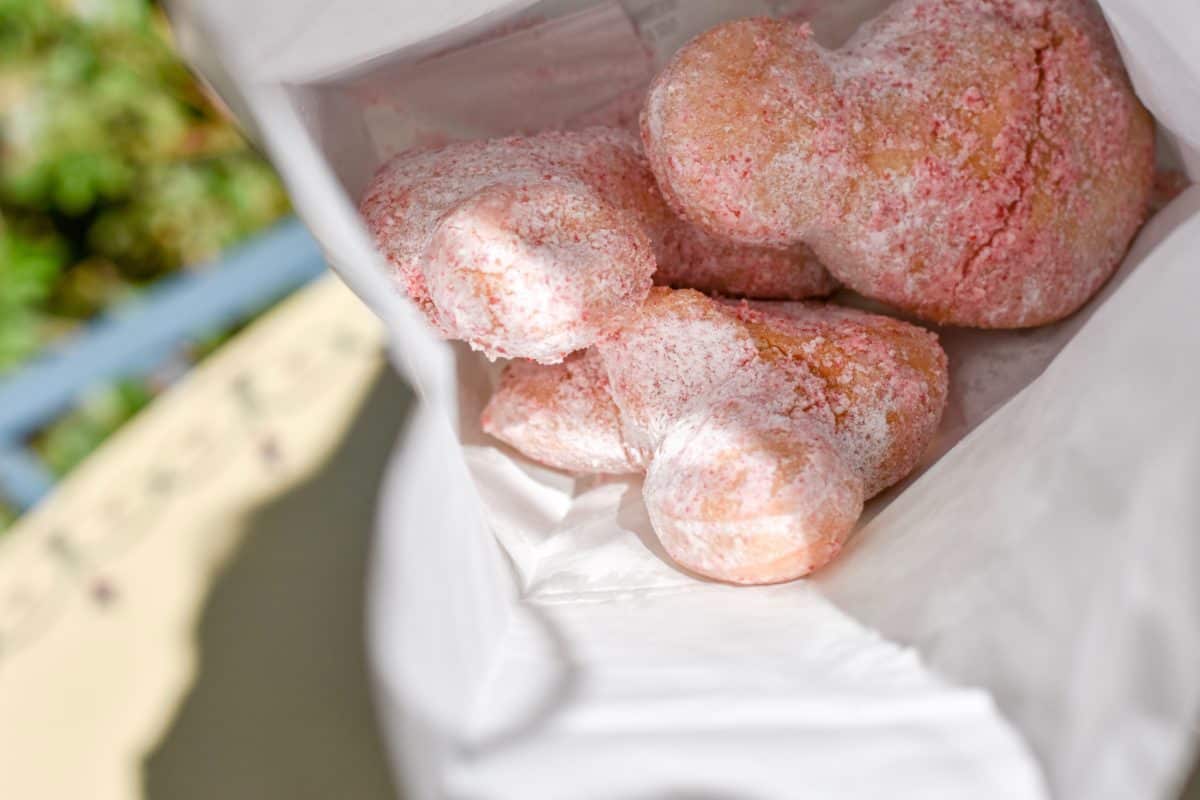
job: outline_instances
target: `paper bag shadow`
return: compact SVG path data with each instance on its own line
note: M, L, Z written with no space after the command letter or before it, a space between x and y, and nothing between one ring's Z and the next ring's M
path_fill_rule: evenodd
M390 370L383 370L336 452L310 478L255 511L249 523L251 532L232 561L214 583L198 628L199 676L162 741L143 765L145 793L152 800L246 800L276 797L351 797L362 800L397 798L384 755L369 694L363 620L365 566L374 517L379 480L410 399L408 391Z

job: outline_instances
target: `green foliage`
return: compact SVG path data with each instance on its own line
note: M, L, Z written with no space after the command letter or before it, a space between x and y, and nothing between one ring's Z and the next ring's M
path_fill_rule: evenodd
M243 154L215 159L186 161L153 166L143 173L139 193L101 213L89 231L88 243L94 252L116 263L131 265L126 273L136 278L148 277L181 264L196 264L215 258L222 250L280 217L288 208L287 199L273 173L260 160Z
M49 296L68 255L66 244L53 233L35 233L24 231L0 214L0 370L23 359L36 350L40 344L37 334L40 307Z
M0 536L2 536L5 532L16 520L18 515L15 509L6 504L0 500Z
M86 319L147 282L185 266L214 259L224 249L263 228L287 212L287 199L274 173L212 108L184 65L173 54L161 15L147 0L0 0L0 215L29 221L36 240L0 229L0 268L4 282L20 288L0 287L0 373L63 329L65 320Z
M52 319L60 321L67 319L87 319L134 295L137 289L115 264L101 257L89 257L73 264L59 275L52 295L46 305L54 313Z
M52 473L58 476L65 475L95 449L109 436L149 403L153 396L151 388L144 382L129 380L103 387L88 395L76 409L54 423L38 435L33 442L34 449Z
M287 199L276 176L216 111L173 51L162 15L150 0L0 0L0 375L38 351L51 340L167 273L214 259L224 249L272 223L288 211ZM32 438L31 445L55 475L63 475L152 399L151 381L124 381L100 388L81 400L75 409ZM200 358L226 338L219 334L196 345L192 358ZM0 532L10 525L17 513L0 500Z
M5 157L0 176L0 199L9 204L72 215L82 214L102 202L131 192L139 167L182 154L196 111L177 98L175 88L180 76L171 75L171 66L181 70L157 36L146 26L97 31L76 21L64 21L57 36L43 37L22 65L8 65L10 76L3 109L3 138Z
M0 212L0 306L33 305L44 301L50 293L54 280L67 258L68 253L64 242L52 232L32 232L27 228L22 232L19 220L10 221Z

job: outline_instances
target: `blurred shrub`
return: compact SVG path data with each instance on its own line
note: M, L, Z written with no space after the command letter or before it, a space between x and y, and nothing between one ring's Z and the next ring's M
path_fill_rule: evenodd
M43 306L52 293L55 284L68 260L68 248L65 242L51 230L36 231L36 225L22 225L0 213L0 365L14 363L26 357L40 346L37 309Z
M221 250L269 224L288 211L287 199L274 173L216 112L171 48L161 13L147 0L0 0L0 371L16 363L75 320L91 316L143 284L182 267L215 258Z
M235 242L275 220L283 209L277 179L266 164L248 154L235 154L219 159L183 161L149 166L141 175L141 191L124 203L101 212L89 230L88 245L93 252L113 262L128 265L126 273L138 278L150 277L180 266L211 258L227 243Z
M152 401L154 393L147 382L134 380L126 380L99 389L86 396L74 410L49 426L35 437L32 448L56 477L64 476L79 463L105 439Z
M2 501L0 501L0 536L13 524L17 518L17 512Z

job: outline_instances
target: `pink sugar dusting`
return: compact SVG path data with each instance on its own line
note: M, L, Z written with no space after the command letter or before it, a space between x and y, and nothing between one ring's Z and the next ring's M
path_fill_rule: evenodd
M691 288L710 293L759 299L799 300L830 295L837 287L836 282L809 248L802 244L783 247L749 245L711 234L676 215L664 201L635 131L626 130L624 140L631 152L636 152L642 167L640 197L624 200L636 209L651 238L657 264L654 280L656 285L678 288ZM638 99L645 97L642 89Z
M643 491L651 521L668 554L694 572L736 583L759 584L789 580L809 574L829 562L839 551L863 508L862 482L831 441L822 419L792 413L788 405L789 387L770 380L751 393L719 391L708 408L685 415L663 440L648 470Z
M818 379L818 393L833 415L833 438L839 451L863 480L865 497L870 498L902 479L915 468L936 433L948 396L948 366L935 333L891 318L839 306L810 303L773 303L753 302L732 306L741 319L762 327L759 335L785 368L799 370Z
M654 279L656 285L678 288L692 288L728 296L772 300L797 300L827 296L837 290L838 284L812 251L803 244L786 247L755 246L742 244L710 234L696 226L676 218L676 223L663 230L659 251L662 255Z
M753 338L745 328L713 302L696 292L655 289L643 306L624 328L596 346L610 381L614 399L621 412L626 441L644 450L653 451L681 415L706 404L714 391L755 364L757 356Z
M665 203L634 134L616 129L591 128L573 132L547 132L535 136L463 143L399 154L380 169L361 202L360 211L403 287L445 336L464 340L491 357L525 357L549 364L612 333L634 310L648 288L648 277L657 265L656 282L742 296L796 299L830 294L836 284L809 250L801 245L785 249L749 247L713 237L678 219Z
M669 202L684 216L723 235L758 244L807 242L837 278L858 291L938 322L986 327L1022 327L1057 320L1081 306L1112 273L1144 216L1153 168L1151 121L1135 99L1103 20L1093 5L1075 0L900 0L864 27L838 52L823 50L799 25L762 19L736 21L703 34L681 50L653 84L641 125L648 155Z
M714 301L696 292L656 289L626 327L588 352L554 368L527 364L511 367L484 417L485 428L535 459L575 471L586 463L649 466L643 492L654 528L673 558L699 573L738 583L761 583L792 579L819 567L835 556L858 516L863 501L911 472L936 432L947 394L946 358L933 334L907 323L850 309L807 303Z
M528 361L513 361L505 367L499 386L483 412L482 427L485 432L512 445L534 460L568 472L590 474L626 474L643 472L647 460L644 454L625 445L621 432L619 413L610 393L608 380L596 350L590 349L571 355L558 365L541 365Z
M445 336L464 339L489 356L528 357L549 364L615 330L648 291L655 262L647 236L635 215L612 200L640 190L628 185L642 170L636 154L630 154L622 136L596 130L585 134L547 133L533 137L457 143L441 149L405 152L385 164L374 178L359 208L404 287Z

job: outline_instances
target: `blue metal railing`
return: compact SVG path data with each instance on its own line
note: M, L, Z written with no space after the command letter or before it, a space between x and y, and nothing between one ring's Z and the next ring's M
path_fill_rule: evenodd
M298 221L290 220L226 254L218 263L167 278L133 300L85 326L83 330L0 380L0 495L23 510L35 504L53 486L54 478L26 444L30 434L72 408L81 394L98 384L112 379L147 376L188 342L246 318L287 293L307 283L324 272L324 259L317 244Z

